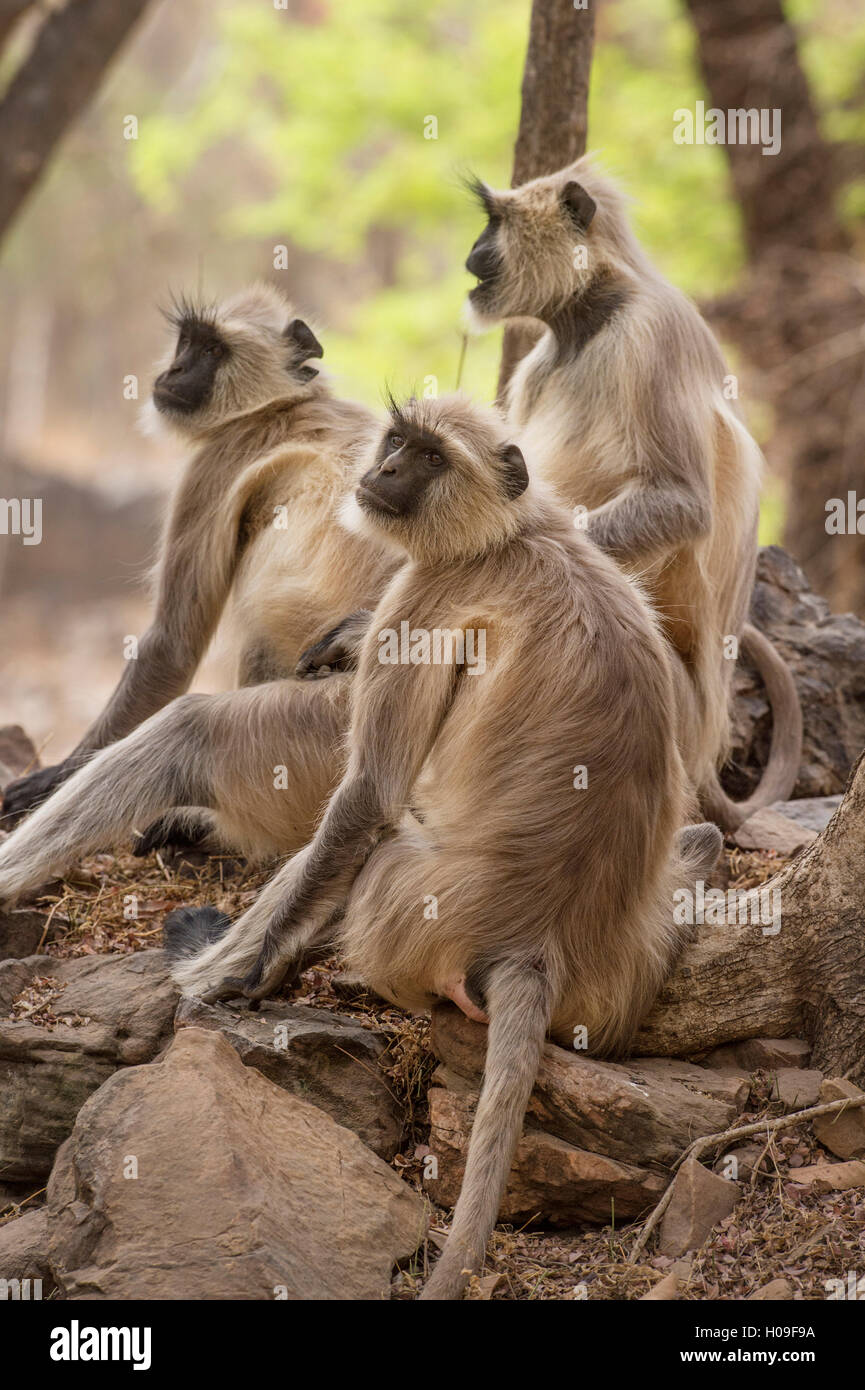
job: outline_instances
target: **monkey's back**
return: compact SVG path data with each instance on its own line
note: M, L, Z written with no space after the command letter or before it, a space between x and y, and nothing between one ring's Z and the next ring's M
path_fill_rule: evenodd
M681 768L672 729L673 703L667 652L647 603L613 564L577 534L559 509L550 509L537 526L499 553L479 563L454 566L440 592L441 627L483 627L487 633L486 672L458 675L455 696L412 797L424 831L411 872L420 880L400 888L393 875L372 865L359 884L362 911L376 912L387 950L373 960L366 943L357 958L381 980L423 979L423 955L459 973L504 952L543 960L555 983L558 1031L583 1021L593 1029L598 1051L621 1042L622 1024L615 1002L656 981L658 961L668 956L672 905L670 858L673 835L684 815ZM420 923L418 906L426 894L436 898L438 918ZM405 592L406 617L412 622L410 583Z

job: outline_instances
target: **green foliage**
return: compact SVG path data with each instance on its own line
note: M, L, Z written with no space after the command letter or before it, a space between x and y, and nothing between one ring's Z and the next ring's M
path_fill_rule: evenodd
M180 214L198 172L238 167L238 152L250 174L228 195L208 235L231 242L287 243L328 260L338 278L362 285L328 330L331 361L339 363L345 388L375 400L387 375L397 388L433 374L443 390L454 382L459 353L461 303L471 280L460 268L481 221L460 183L460 174L472 168L494 185L509 182L530 9L528 0L413 0L360 0L318 7L319 22L303 24L269 5L232 0L213 16L217 34L203 80L149 120L132 152L132 174L141 197L168 222ZM599 10L590 104L590 146L633 193L636 228L665 272L692 295L711 296L734 282L743 264L738 209L730 193L722 149L673 144L674 112L704 95L695 65L693 28L679 0L610 0ZM862 69L865 25L851 21L843 44L830 26L817 27L817 0L794 0L811 77L827 97L853 94ZM463 384L488 396L494 387L499 334L470 342ZM834 132L851 139L863 112L838 114ZM437 138L424 138L430 116L437 120Z

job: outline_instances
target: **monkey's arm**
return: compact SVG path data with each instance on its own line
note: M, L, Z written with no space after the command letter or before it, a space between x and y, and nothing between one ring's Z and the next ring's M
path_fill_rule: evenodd
M620 562L649 561L708 534L712 524L712 505L706 444L696 421L674 409L669 382L654 372L635 387L643 399L640 430L629 431L621 443L622 458L630 479L616 496L587 514L588 537Z
M4 819L14 819L43 801L97 751L125 736L151 715L186 690L214 632L233 579L239 547L239 523L243 502L233 494L208 507L201 472L192 466L184 479L172 507L157 569L157 594L153 622L138 642L137 653L127 660L125 669L107 705L70 755L62 762L11 783L5 790L3 805Z
M288 970L341 910L356 875L374 849L382 834L399 819L453 697L456 673L453 665L403 666L379 665L376 652L366 647L356 688L349 765L344 777L331 800L313 841L289 862L263 892L269 919L261 949L251 972L241 981L226 981L226 985L256 1000L274 992ZM399 620L380 624L399 630Z
M356 669L362 644L373 615L372 610L360 609L344 619L321 639L302 653L295 669L295 674L298 678L319 679L335 670L345 671Z
M631 483L616 497L587 514L587 534L592 541L618 561L650 560L689 541L695 541L708 534L711 526L711 513L709 500L702 490L682 483L656 483Z

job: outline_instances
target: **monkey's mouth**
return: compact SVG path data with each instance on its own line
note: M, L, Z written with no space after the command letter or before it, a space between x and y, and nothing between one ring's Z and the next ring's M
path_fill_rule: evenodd
M152 394L154 403L158 410L168 409L183 412L188 412L194 409L194 405L185 397L175 393L165 386L155 387Z
M393 515L400 515L399 509L387 499L367 485L362 484L357 487L356 495L357 500L362 509L369 511L379 512L383 511Z

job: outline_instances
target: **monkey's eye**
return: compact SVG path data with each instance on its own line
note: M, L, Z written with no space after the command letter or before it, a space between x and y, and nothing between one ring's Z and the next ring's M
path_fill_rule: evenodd
M207 354L212 356L218 359L222 357L224 353L223 347L219 344L214 344L207 348Z
M401 448L404 443L404 438L396 433L389 436L389 444L391 448L395 450Z
M426 451L424 456L427 461L435 466L441 466L444 461L441 455L434 451Z

